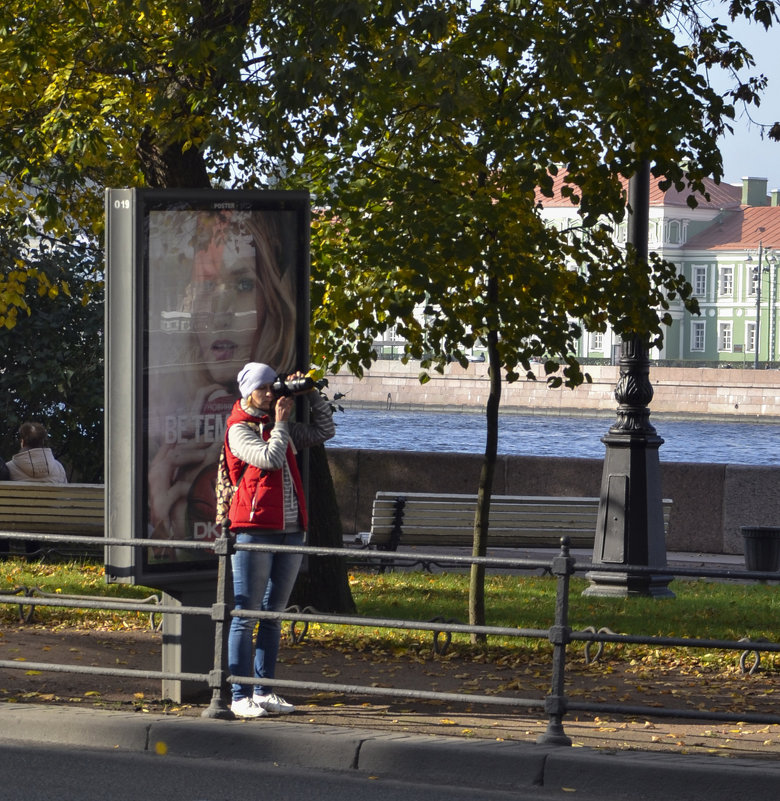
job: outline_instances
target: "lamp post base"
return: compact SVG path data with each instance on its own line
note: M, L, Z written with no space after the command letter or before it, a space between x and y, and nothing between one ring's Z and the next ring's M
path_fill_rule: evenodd
M602 439L606 449L592 562L594 570L586 574L592 585L583 592L589 596L628 597L641 595L656 598L675 597L668 586L673 576L649 573L648 569L662 571L667 568L664 519L660 475L659 448L664 442L649 422L648 404L653 395L648 376L649 366L646 349L642 342L636 338L624 343L620 362L621 376L615 393L619 403L617 421Z

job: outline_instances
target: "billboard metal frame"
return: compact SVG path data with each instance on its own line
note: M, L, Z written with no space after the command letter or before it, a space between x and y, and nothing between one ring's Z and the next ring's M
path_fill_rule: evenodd
M106 302L106 377L105 400L106 430L105 452L106 494L105 527L108 536L128 539L158 537L150 523L149 498L150 429L149 392L150 355L154 348L149 335L150 298L157 266L150 257L150 215L157 211L180 211L209 214L269 214L284 219L287 235L284 244L290 251L286 257L294 270L295 317L294 330L295 369L309 369L309 268L310 200L307 192L267 191L261 190L107 189L105 194ZM199 556L193 561L161 560L155 564L148 555L150 548L105 547L106 576L110 582L136 583L165 589L215 577L217 560L207 551L193 551ZM299 414L305 416L307 409L301 404ZM247 360L271 361L259 357Z

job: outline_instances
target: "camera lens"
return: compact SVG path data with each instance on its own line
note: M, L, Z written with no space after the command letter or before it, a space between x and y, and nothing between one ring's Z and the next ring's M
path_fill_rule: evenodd
M308 391L313 388L314 384L313 380L307 376L302 376L291 380L287 384L290 391L294 394Z
M314 382L312 378L308 376L297 377L286 381L282 376L278 376L272 387L272 391L277 398L307 392L314 387Z

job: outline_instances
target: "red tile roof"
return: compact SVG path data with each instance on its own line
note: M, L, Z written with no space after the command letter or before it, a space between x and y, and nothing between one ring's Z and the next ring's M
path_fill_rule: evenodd
M741 205L742 191L742 186L724 183L716 184L711 178L705 178L704 182L707 192L710 196L709 201L702 196L698 196L699 208L737 208ZM679 192L672 187L664 192L658 186L661 179L652 178L650 192L650 206L687 206L688 191ZM567 171L561 170L553 179L553 198L545 197L539 191L536 198L545 208L562 207L569 207L573 205L569 198L561 196L561 191ZM628 179L621 179L624 187L627 191Z
M704 231L686 242L686 249L723 250L757 249L761 241L765 247L780 249L780 205L769 207L742 207L741 209L725 211L715 222Z

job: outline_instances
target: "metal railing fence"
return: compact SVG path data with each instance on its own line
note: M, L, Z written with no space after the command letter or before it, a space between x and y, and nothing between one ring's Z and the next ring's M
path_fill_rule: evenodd
M578 563L570 553L568 542L564 539L558 552L548 560L490 556L479 557L418 551L407 557L397 552L369 551L372 563L425 562L462 567L474 564L514 571L541 571L556 580L554 618L547 629L471 625L443 620L421 621L320 613L315 610L291 608L281 612L233 610L230 558L236 550L301 552L306 555L335 557L366 563L366 549L236 544L225 532L214 542L103 538L102 545L143 548L158 547L181 548L213 551L218 559L215 600L211 606L154 605L153 614L208 616L215 623L213 668L207 673L171 672L19 661L0 660L0 668L195 682L204 682L213 695L203 717L232 718L228 703L231 683L260 684L259 678L230 675L227 665L227 639L231 618L275 619L306 624L321 623L336 626L431 631L434 637L459 633L546 640L552 645L549 692L544 699L431 691L274 678L274 687L354 695L484 704L519 710L542 710L549 721L538 742L567 745L572 744L564 729L564 717L570 712L714 721L738 721L763 724L780 724L780 714L631 705L622 703L586 702L566 697L567 647L576 642L585 643L586 655L591 644L643 644L661 648L675 647L731 650L741 653L740 664L743 668L748 654L755 654L756 665L762 653L779 653L780 643L745 639L735 640L619 634L606 629L572 630L568 623L571 577L595 569L590 563ZM149 612L149 600L129 601L118 599L25 594L21 599L18 588L11 592L0 592L0 604ZM608 572L751 581L779 580L778 573L675 567L612 566L599 563L598 573ZM44 545L60 543L95 545L94 537L86 537L0 532L0 538L37 541Z

